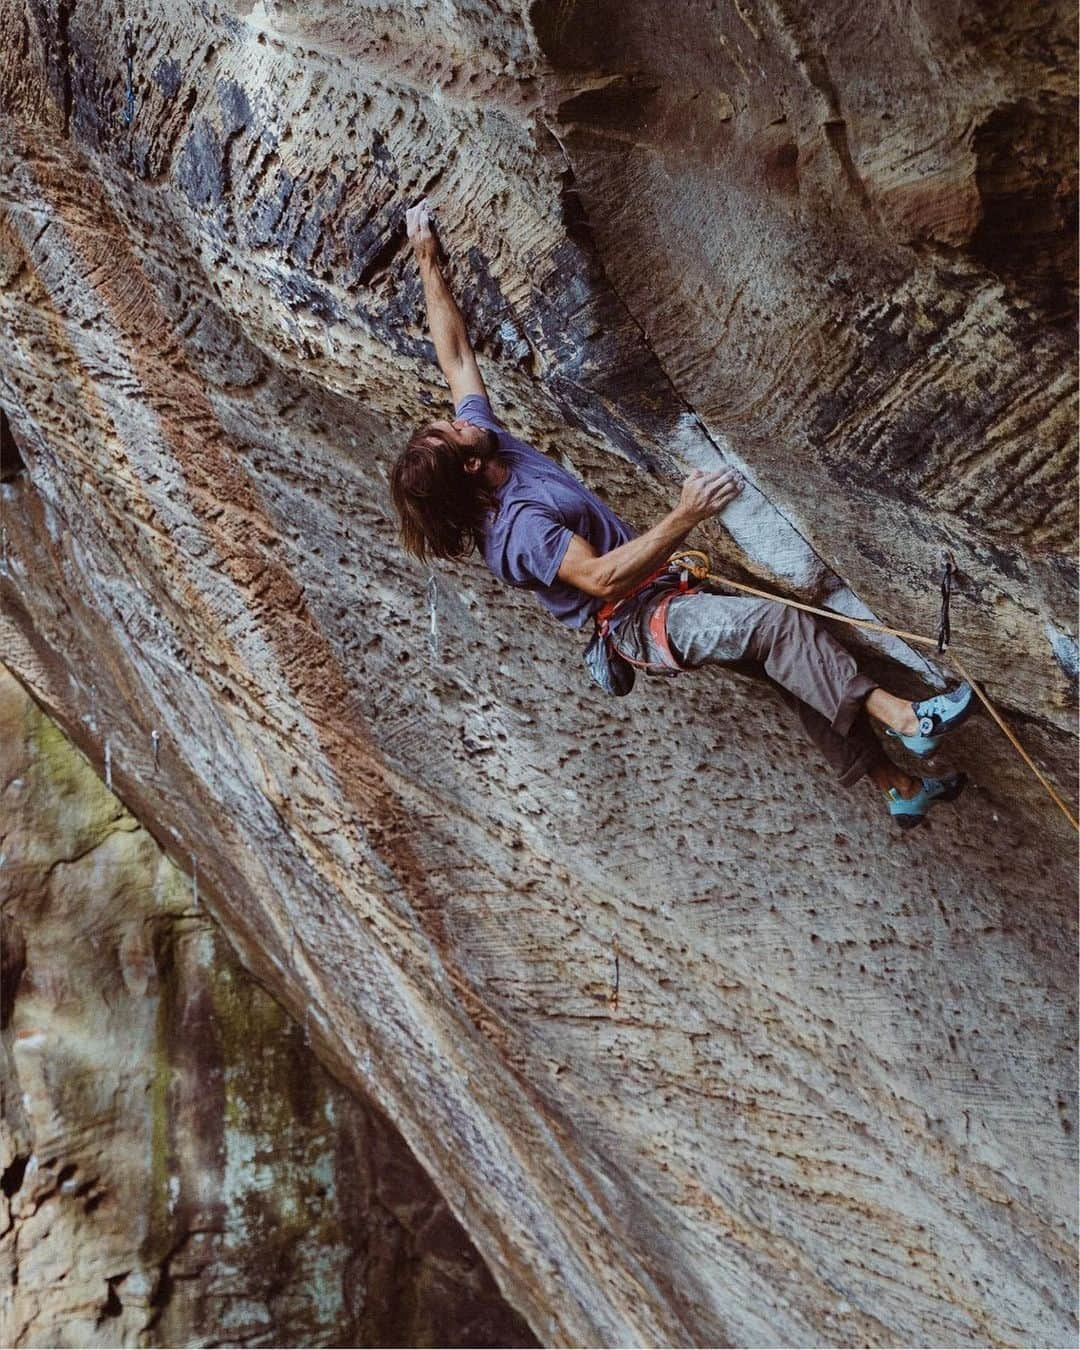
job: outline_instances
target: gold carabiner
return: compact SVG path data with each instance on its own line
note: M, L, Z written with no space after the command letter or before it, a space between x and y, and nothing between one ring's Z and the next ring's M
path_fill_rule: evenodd
M692 549L686 549L677 552L670 557L670 564L693 577L698 582L708 579L710 567L708 554L704 550Z

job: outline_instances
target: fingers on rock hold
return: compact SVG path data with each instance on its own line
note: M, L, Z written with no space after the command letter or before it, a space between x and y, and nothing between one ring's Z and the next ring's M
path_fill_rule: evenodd
M408 233L413 234L430 225L432 220L432 214L426 198L424 198L406 209L406 226Z

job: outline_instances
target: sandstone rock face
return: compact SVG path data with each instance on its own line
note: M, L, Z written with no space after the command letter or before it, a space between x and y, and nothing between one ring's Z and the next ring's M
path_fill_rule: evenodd
M5 1285L0 1338L6 1346L353 1345L531 1345L528 1331L500 1299L479 1257L391 1126L331 1079L312 1058L302 1030L243 970L194 889L7 672L0 669L0 772L2 779L3 1008L0 1131L0 1255Z
M621 704L587 686L576 640L471 563L440 569L433 584L400 556L384 476L406 433L443 400L401 227L406 204L429 193L494 401L510 426L570 465L642 528L666 507L685 468L734 457L755 484L706 537L717 559L799 594L926 632L935 623L937 550L951 547L965 576L953 621L966 658L1075 801L1074 394L1070 331L1072 17L1063 6L919 2L887 15L836 3L606 4L167 3L148 9L2 0L0 294L8 343L0 396L26 467L1 488L0 652L186 870L255 976L309 1023L313 1046L336 1075L382 1103L541 1341L571 1344L1055 1344L1074 1337L1073 840L1002 740L976 723L949 753L975 780L963 806L899 841L869 790L839 795L768 689L733 675L644 684ZM896 643L866 653L871 667L895 685L936 674Z

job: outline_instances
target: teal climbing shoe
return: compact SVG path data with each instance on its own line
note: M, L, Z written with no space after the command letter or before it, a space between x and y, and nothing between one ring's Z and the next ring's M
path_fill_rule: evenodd
M913 748L908 742L919 739L939 739L942 735L952 732L965 722L975 709L976 703L974 691L966 681L943 693L924 700L913 702L911 706L919 722L917 737L900 736L901 741Z
M941 742L941 736L903 735L887 727L885 733L887 737L898 740L912 753L921 758L926 758L933 754Z
M947 775L943 778L923 778L921 790L910 798L904 798L896 788L890 788L887 793L890 813L902 829L910 829L920 824L925 817L931 805L939 801L954 801L964 789L967 781L967 775L961 772Z

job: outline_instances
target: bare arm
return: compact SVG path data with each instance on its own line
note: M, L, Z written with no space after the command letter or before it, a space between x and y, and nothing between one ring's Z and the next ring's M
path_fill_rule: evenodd
M486 393L461 313L442 274L438 260L438 246L431 224L431 213L425 198L406 212L407 232L417 258L423 286L429 324L440 368L450 387L451 396L456 406L466 395Z
M616 599L625 594L657 568L672 551L678 547L697 524L721 511L741 490L742 480L733 469L725 469L710 473L695 469L684 482L679 504L648 531L600 556L582 536L574 535L557 574L559 579L590 595L606 599Z

